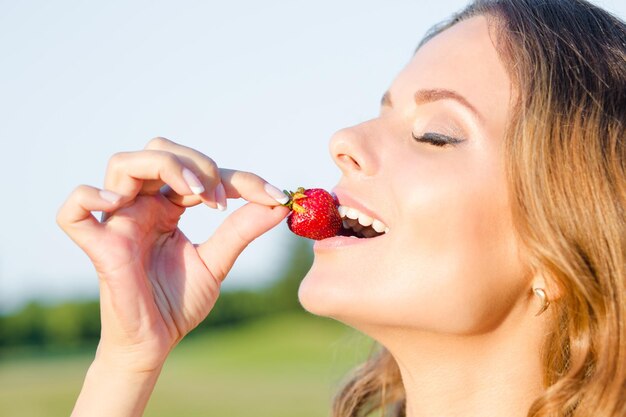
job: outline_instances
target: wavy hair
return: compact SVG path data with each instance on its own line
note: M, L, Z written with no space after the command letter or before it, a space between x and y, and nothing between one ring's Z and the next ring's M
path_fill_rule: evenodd
M478 15L486 16L497 35L497 48L518 93L504 138L507 178L515 230L535 273L545 276L549 288L558 288L559 298L552 303L553 321L543 349L543 394L533 402L528 417L626 417L626 146L626 24L609 13L583 0L478 0L429 31L420 45L460 21ZM376 353L355 370L334 399L332 417L363 417L379 410L383 416L405 417L406 398L397 364L385 347L379 346Z

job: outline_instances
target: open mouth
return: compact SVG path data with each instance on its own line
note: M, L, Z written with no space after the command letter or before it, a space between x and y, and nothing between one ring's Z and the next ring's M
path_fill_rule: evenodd
M389 231L389 228L381 221L363 213L356 209L345 205L341 205L337 208L342 219L342 229L340 232L340 236L348 236L358 238L374 238L383 235Z

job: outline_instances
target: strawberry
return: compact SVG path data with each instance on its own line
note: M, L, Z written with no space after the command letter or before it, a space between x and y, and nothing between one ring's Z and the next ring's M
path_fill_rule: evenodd
M287 219L287 225L292 232L300 236L316 240L320 240L331 237L337 236L342 228L342 221L337 208L338 203L334 197L325 190L319 188L306 190L301 187L294 192L285 192L291 199L284 205L292 210Z

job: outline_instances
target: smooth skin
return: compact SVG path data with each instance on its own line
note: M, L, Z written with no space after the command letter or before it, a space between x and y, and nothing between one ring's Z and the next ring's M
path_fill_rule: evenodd
M163 138L154 138L143 151L116 154L111 159L106 172L105 193L93 187L83 185L76 188L59 211L56 222L87 254L95 266L99 279L102 331L96 357L88 372L72 416L141 416L167 355L182 338L207 316L219 295L220 286L238 255L253 240L282 221L289 212L265 191L265 181L254 174L218 168L212 160L201 153ZM211 207L217 207L215 192L221 184L224 188L226 198L244 198L250 202L232 213L205 243L193 245L176 226L185 208L204 203ZM191 170L205 188L203 194L195 195L182 174L184 168ZM112 213L106 222L100 224L91 211ZM170 189L160 193L166 183Z
M541 277L532 274L514 231L504 165L503 138L516 93L496 47L495 33L484 16L478 16L454 25L425 43L391 84L378 117L336 133L330 143L330 153L343 174L335 190L340 202L371 213L389 227L387 235L335 248L316 244L314 265L300 286L299 297L304 308L318 315L332 317L357 328L383 344L398 362L407 394L407 417L484 416L525 417L533 400L543 392L541 350L551 309L535 318L541 304L531 291L535 287L545 288L549 298L556 297ZM431 132L461 140L458 144L438 146L417 139ZM471 107L437 93L424 93L433 90L450 90L463 97Z
M532 293L532 287L545 288L551 300L557 296L540 277L532 276L514 235L503 165L502 141L515 91L495 48L488 20L477 16L448 29L425 44L393 82L377 118L338 132L330 142L331 154L343 174L335 190L340 202L369 212L390 227L387 235L341 247L317 246L313 267L300 286L299 299L308 312L338 319L366 333L386 346L397 360L407 391L407 417L448 416L525 416L533 399L542 392L540 350L550 310L535 318L539 305ZM106 201L97 188L80 186L59 211L58 223L92 259L101 282L102 338L72 416L141 416L166 357L177 342L209 313L219 293L219 287L236 258L249 242L280 222L288 212L265 192L265 181L253 174L220 169L207 156L164 139L155 139L141 152L114 155L106 173L105 189L121 196L118 202ZM204 203L212 207L225 204L224 198L244 198L251 202L231 215L207 242L194 247L176 227L186 207ZM455 90L480 113L479 117L457 100L416 93L416 90ZM441 147L412 138L431 132L463 140L459 144ZM185 180L182 167L192 170L206 189L196 196ZM104 224L97 221L91 211L112 213ZM172 191L159 192L166 183Z

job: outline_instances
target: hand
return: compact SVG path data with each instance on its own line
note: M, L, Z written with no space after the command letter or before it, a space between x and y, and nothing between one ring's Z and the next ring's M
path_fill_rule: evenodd
M106 174L104 191L87 185L77 187L59 210L56 222L86 253L94 265L99 278L102 330L97 356L111 365L141 372L159 368L176 343L205 318L216 302L221 284L238 256L251 241L276 225L288 214L288 209L279 205L280 192L252 173L217 168L211 159L199 152L162 138L155 138L142 151L116 154L110 160ZM226 198L241 198L250 202L229 216L206 242L194 246L176 226L185 208L204 203L211 207L226 206ZM108 219L100 224L91 211L103 211Z

